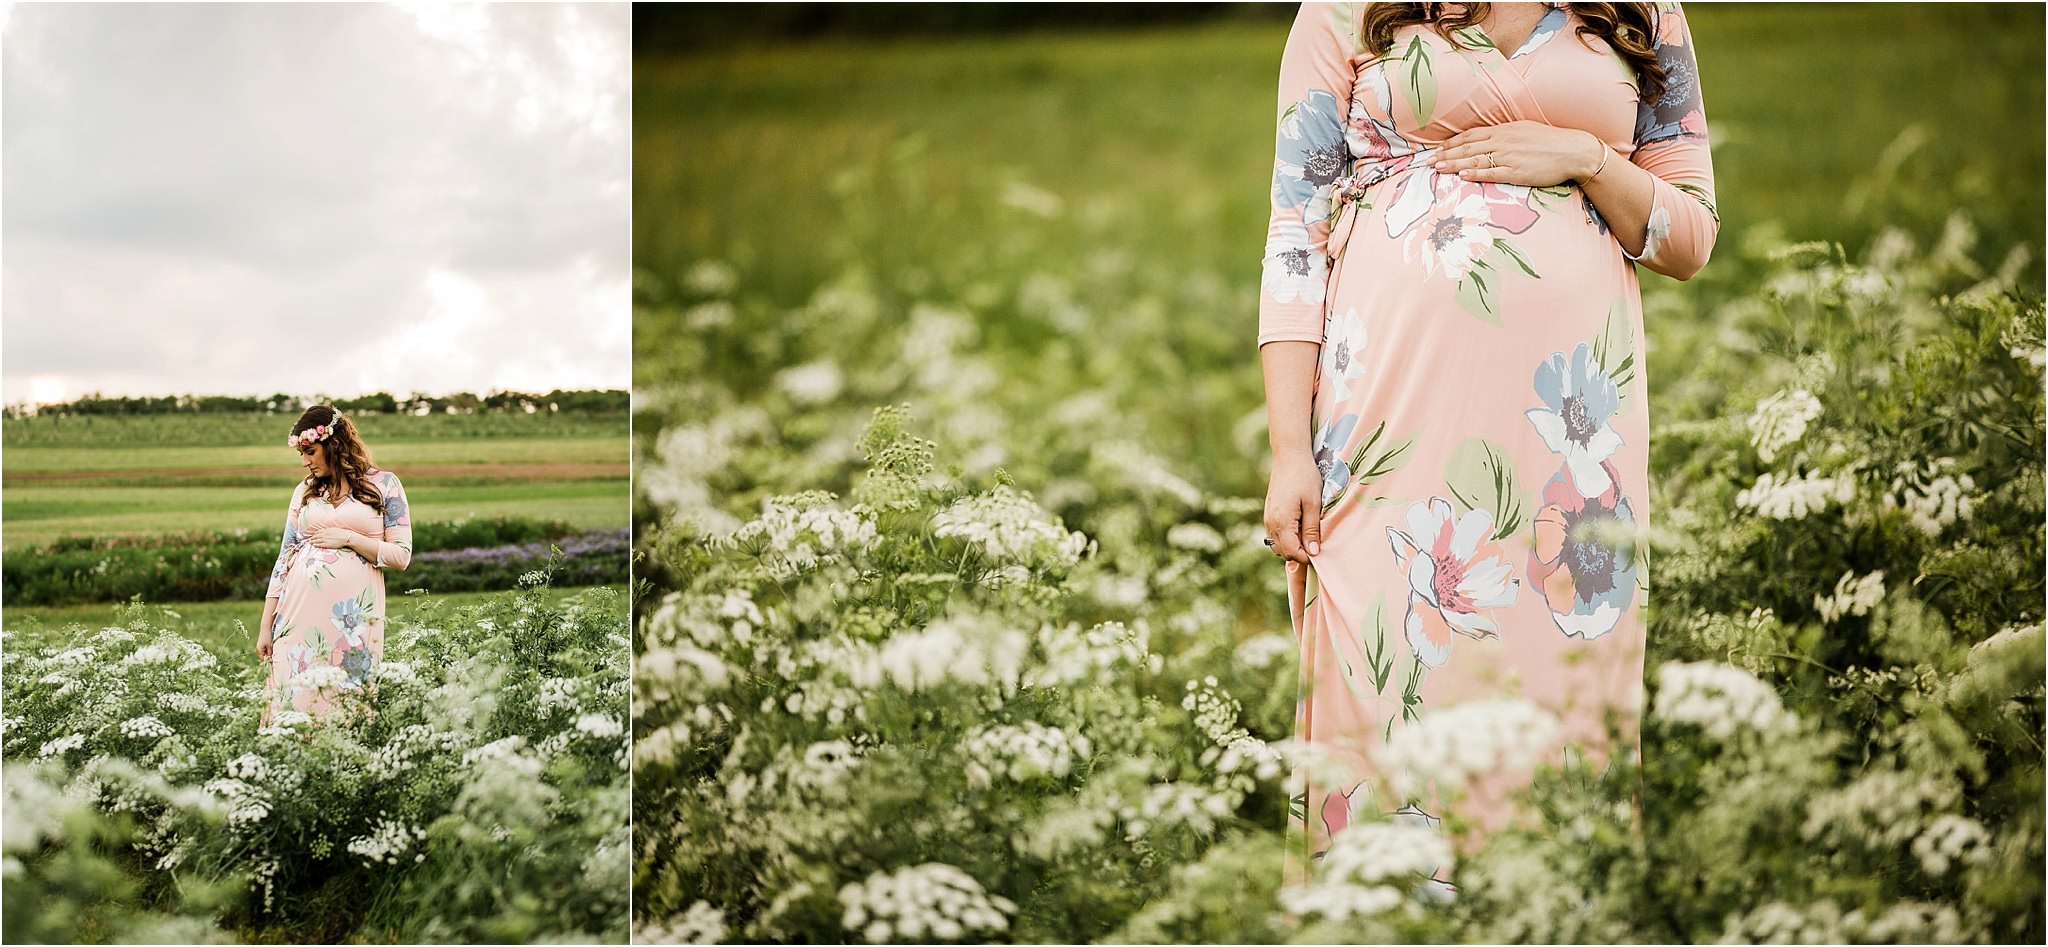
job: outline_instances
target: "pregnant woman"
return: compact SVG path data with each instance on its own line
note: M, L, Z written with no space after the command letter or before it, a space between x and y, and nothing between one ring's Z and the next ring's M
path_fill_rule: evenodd
M1452 723L1503 712L1494 700L1530 701L1562 726L1525 728L1555 760L1569 741L1597 758L1633 752L1643 688L1645 564L1627 534L1648 520L1648 420L1637 265L1682 280L1703 267L1719 229L1700 88L1687 21L1677 3L1303 4L1282 56L1276 157L1258 334L1274 458L1265 518L1269 545L1288 562L1290 607L1303 665L1295 735L1316 750L1292 773L1289 881L1298 881L1347 823L1380 814L1436 826L1443 804L1426 792L1394 796L1381 746L1404 729L1470 704ZM1483 831L1500 827L1512 778L1485 779L1459 811ZM1620 725L1624 746L1605 746L1609 716Z
M272 572L258 640L258 654L270 665L265 725L285 708L320 717L335 708L342 694L368 694L374 669L382 657L386 608L384 569L404 570L411 558L411 521L403 488L396 474L376 468L350 420L327 404L306 409L286 440L298 453L307 477L293 490L279 554Z

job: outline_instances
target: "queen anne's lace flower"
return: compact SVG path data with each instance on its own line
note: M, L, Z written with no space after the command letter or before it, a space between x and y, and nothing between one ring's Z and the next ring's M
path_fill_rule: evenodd
M1748 420L1752 442L1760 459L1767 463L1774 460L1780 450L1797 442L1803 437L1808 424L1822 413L1821 403L1807 389L1795 388L1776 393L1760 401Z
M1760 476L1753 486L1739 492L1736 498L1737 505L1775 519L1800 519L1826 508L1830 502L1846 503L1854 497L1854 478L1845 474L1825 477L1810 471L1803 476L1781 475L1775 472L1768 472Z
M1526 768L1551 749L1560 729L1557 718L1528 701L1519 699L1476 700L1436 710L1397 731L1373 751L1374 763L1389 776L1396 793L1413 797L1432 785L1441 793L1461 789L1476 777L1501 769L1516 770Z
M1743 729L1766 734L1791 730L1798 719L1784 708L1776 691L1752 674L1734 666L1711 662L1667 662L1658 669L1659 689L1651 712L1670 722L1698 726L1712 738L1726 742Z
M1055 518L1027 496L1006 485L999 485L990 493L963 498L934 518L935 536L963 539L981 548L990 558L1003 563L1074 565L1090 545L1084 533L1066 531Z
M1307 885L1283 888L1280 894L1283 909L1336 921L1379 914L1403 905L1417 905L1415 894L1437 870L1452 866L1454 857L1448 842L1437 830L1421 826L1386 823L1363 823L1336 834L1315 875Z
M1864 615L1885 596L1884 573L1880 570L1859 578L1851 570L1845 572L1838 580L1831 595L1815 596L1815 607L1820 613L1823 621L1831 623L1846 615Z
M858 932L871 943L930 941L949 942L965 939L972 932L998 932L1008 929L1008 915L1015 915L1018 906L1006 897L988 894L974 878L951 864L927 863L889 872L875 872L863 882L846 884L838 893L843 906L842 925L846 930Z

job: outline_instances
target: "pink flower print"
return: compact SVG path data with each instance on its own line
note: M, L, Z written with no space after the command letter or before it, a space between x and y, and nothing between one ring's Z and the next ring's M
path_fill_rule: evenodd
M1635 570L1626 547L1607 545L1590 537L1573 537L1573 529L1595 521L1610 521L1633 525L1634 517L1627 499L1619 493L1619 475L1610 462L1602 461L1606 490L1587 498L1569 466L1560 469L1545 486L1542 505L1531 522L1535 543L1528 562L1528 576L1540 589L1557 626L1566 636L1592 640L1611 631L1633 600L1636 587Z
M1512 234L1520 234L1526 231L1536 222L1540 215L1533 205L1531 198L1532 189L1527 186L1489 182L1479 182L1478 189L1488 205L1488 225Z
M1367 786L1362 782L1348 791L1342 792L1331 791L1325 798L1321 812L1322 819L1329 835L1333 837L1348 826L1354 795Z
M1459 518L1446 498L1436 497L1409 507L1406 516L1408 531L1390 526L1387 530L1397 563L1406 572L1411 590L1404 628L1405 636L1418 660L1427 667L1440 667L1449 656L1453 632L1475 639L1498 637L1498 624L1482 610L1512 605L1521 584L1493 535L1494 517L1488 510L1472 509Z
M1447 210L1439 206L1424 216L1420 224L1409 231L1404 247L1404 259L1410 263L1421 256L1427 273L1434 275L1441 273L1455 281L1462 281L1479 261L1492 247L1495 238L1485 228L1489 214L1486 200L1477 192L1468 194Z
M1694 109L1683 115L1679 122L1680 129L1687 135L1704 138L1707 134L1707 128L1702 111Z

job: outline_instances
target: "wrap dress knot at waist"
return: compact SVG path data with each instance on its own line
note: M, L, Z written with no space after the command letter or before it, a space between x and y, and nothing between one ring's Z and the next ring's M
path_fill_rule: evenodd
M1358 158L1351 174L1338 179L1333 185L1332 199L1336 207L1325 249L1326 255L1333 261L1339 259L1355 225L1359 203L1371 186L1413 167L1436 152L1436 148L1425 148L1416 151L1380 158L1365 156ZM1333 266L1329 274L1333 278L1336 270Z

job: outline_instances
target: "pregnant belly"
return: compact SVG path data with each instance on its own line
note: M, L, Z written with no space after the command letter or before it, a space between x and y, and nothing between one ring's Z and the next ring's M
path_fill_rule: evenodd
M1621 289L1634 287L1632 268L1601 219L1575 186L1537 188L1466 181L1416 166L1377 183L1364 193L1361 205L1340 216L1331 235L1339 255L1330 290L1332 318L1340 318L1349 306L1378 311L1441 307L1465 311L1482 322L1503 326L1515 309L1568 307L1596 295L1603 314Z

